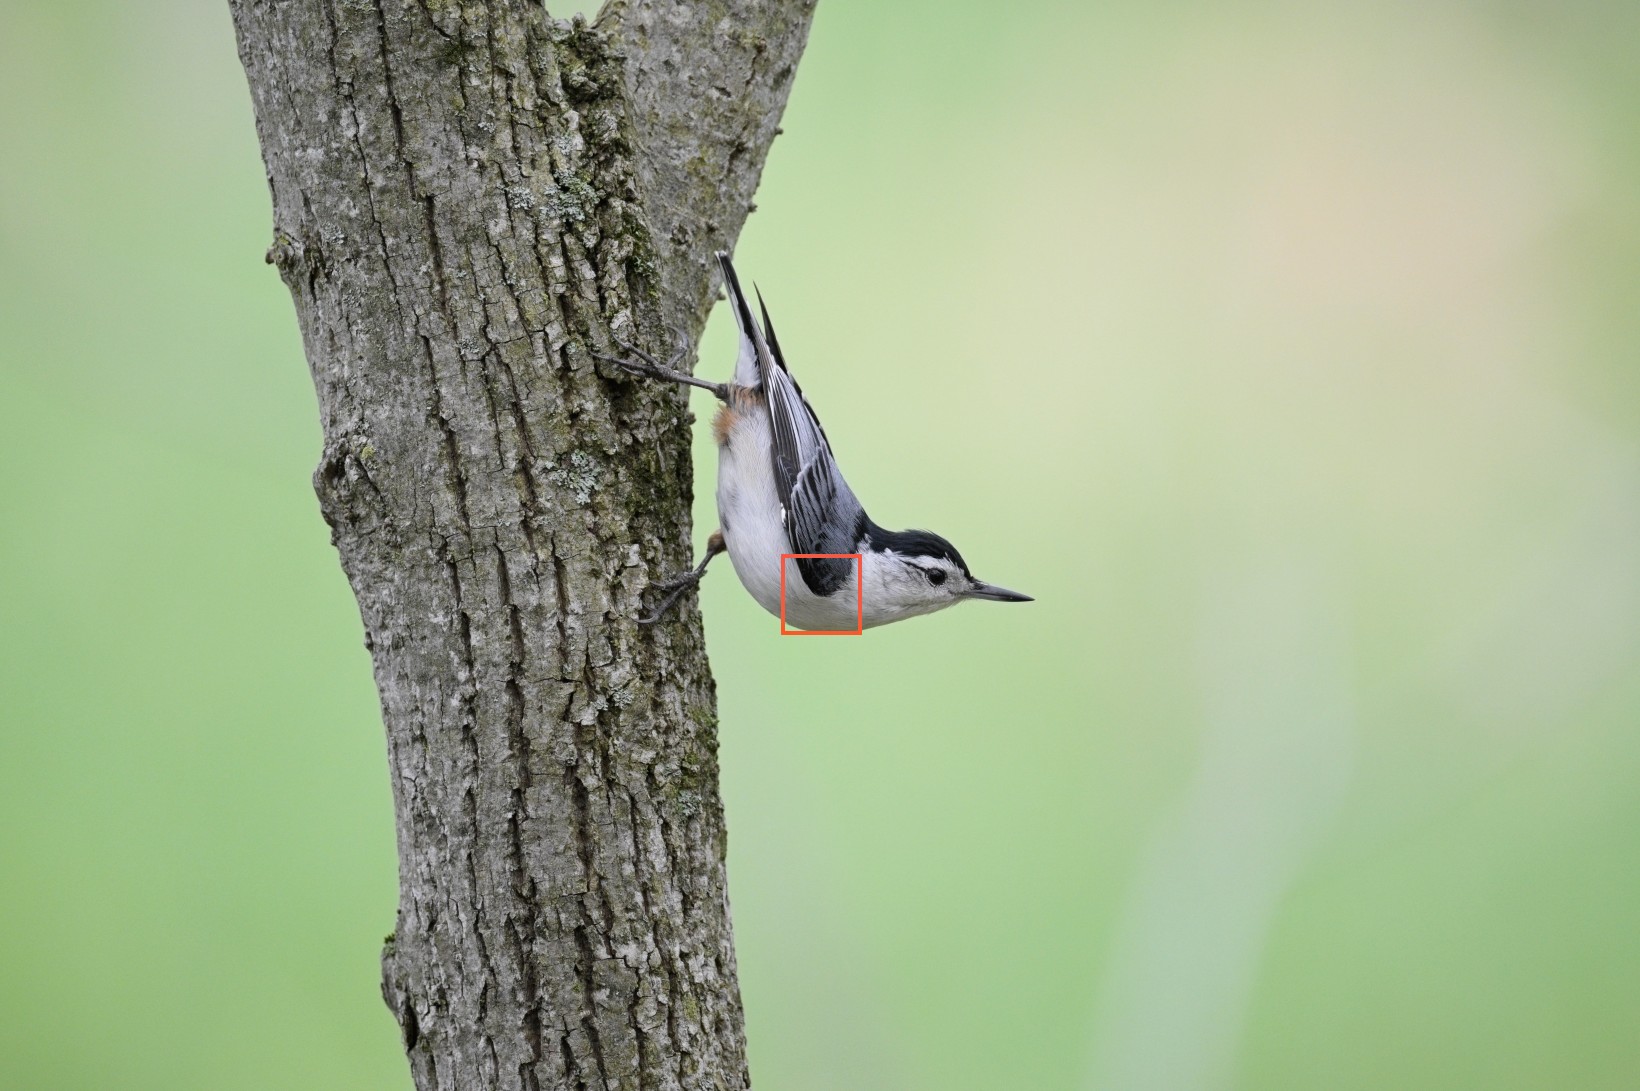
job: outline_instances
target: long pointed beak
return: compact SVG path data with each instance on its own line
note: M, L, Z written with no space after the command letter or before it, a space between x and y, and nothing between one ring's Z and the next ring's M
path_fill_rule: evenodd
M976 580L966 592L965 597L984 599L1006 602L1024 602L1035 601L1032 597L994 585Z

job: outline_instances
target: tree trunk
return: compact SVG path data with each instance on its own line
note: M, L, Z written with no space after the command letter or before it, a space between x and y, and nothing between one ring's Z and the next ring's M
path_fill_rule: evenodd
M679 335L696 341L714 293L712 250L731 246L744 220L807 33L814 0L616 0L592 23L555 21L533 0L230 0L272 193L275 262L294 298L326 437L314 484L362 614L387 732L399 848L400 910L383 956L383 986L420 1088L743 1088L749 1084L726 893L714 697L697 610L687 605L653 628L638 627L649 583L688 565L691 483L685 392L630 378L593 358L623 339L668 356Z

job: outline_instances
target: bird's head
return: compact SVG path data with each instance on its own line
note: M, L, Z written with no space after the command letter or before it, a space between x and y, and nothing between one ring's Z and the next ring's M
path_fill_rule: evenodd
M873 526L864 560L866 584L864 598L865 623L868 627L940 610L969 598L1008 602L1032 601L1031 597L975 579L955 547L941 536L925 531L887 532Z

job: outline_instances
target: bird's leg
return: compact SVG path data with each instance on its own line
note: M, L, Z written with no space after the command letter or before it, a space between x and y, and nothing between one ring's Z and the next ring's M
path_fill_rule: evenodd
M687 589L698 585L712 559L717 555L727 550L721 531L715 531L708 540L706 554L696 567L670 579L654 584L655 588L669 592L650 617L639 619L639 625L654 625Z
M729 399L727 384L714 383L694 377L675 370L688 353L688 344L680 334L680 346L676 354L665 364L644 350L620 341L614 342L622 351L630 355L626 358L615 357L593 352L594 357L613 364L633 374L655 379L670 381L697 387L710 391L721 401L727 403Z

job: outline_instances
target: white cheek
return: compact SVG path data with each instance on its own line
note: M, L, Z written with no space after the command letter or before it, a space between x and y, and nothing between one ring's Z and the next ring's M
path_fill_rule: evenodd
M954 604L958 599L952 592L951 575L943 585L934 586L923 572L908 567L893 556L867 554L865 561L865 613L868 626L886 623L937 611Z
M880 599L885 606L901 607L921 604L926 601L928 588L926 580L917 573L907 571L904 566L897 563L885 563L879 567L877 589Z

